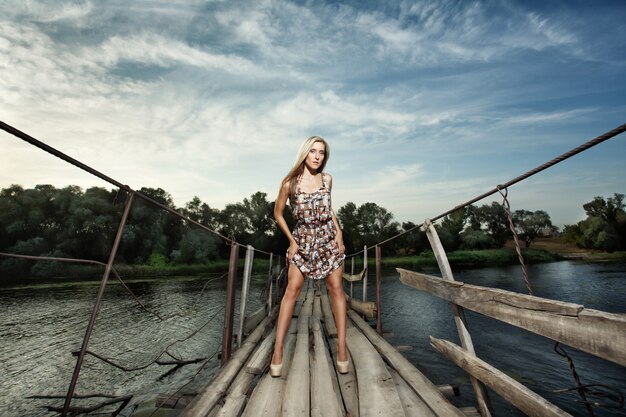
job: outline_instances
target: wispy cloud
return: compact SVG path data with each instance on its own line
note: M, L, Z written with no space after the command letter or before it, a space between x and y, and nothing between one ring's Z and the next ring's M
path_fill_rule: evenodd
M217 208L262 189L272 197L301 140L313 133L328 137L334 152L328 167L336 179L336 201L376 201L404 220L423 212L429 215L501 180L508 173L516 173L620 122L618 109L626 105L617 92L626 90L623 74L626 53L619 52L626 39L619 17L622 6L562 4L557 12L550 7L511 0L492 2L359 2L227 1L62 1L10 0L0 4L0 118L135 187L158 186L170 191L180 205L196 194ZM79 180L44 157L26 157L23 148L4 146L0 158L0 184L52 182L62 185ZM603 33L587 29L591 22L603 22ZM621 152L609 152L607 165ZM11 143L13 139L0 132L1 141ZM594 102L581 101L593 94Z

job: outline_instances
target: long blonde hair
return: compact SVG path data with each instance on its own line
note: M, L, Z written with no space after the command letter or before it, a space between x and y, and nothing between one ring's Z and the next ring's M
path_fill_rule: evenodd
M319 136L311 136L302 143L297 153L295 161L293 166L280 185L282 186L286 183L290 182L290 192L289 197L291 198L295 193L296 182L295 179L303 173L306 158L311 148L315 143L320 142L324 144L325 148L325 156L317 172L323 172L325 166L329 158L330 154L329 146L325 139Z

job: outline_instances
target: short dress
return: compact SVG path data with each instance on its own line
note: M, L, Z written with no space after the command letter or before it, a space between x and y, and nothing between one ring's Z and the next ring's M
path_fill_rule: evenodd
M304 276L316 280L325 278L334 270L340 267L344 261L346 255L341 253L335 240L336 232L332 218L331 199L330 189L325 175L322 173L322 187L313 193L305 193L301 191L298 183L295 194L291 201L292 210L296 223L292 234L299 248L293 257L292 261L300 270Z

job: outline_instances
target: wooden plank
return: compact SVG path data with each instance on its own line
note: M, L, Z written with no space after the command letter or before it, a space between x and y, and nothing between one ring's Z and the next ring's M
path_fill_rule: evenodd
M248 372L244 369L242 369L233 382L228 393L224 399L224 403L216 416L219 417L238 417L241 413L245 405L248 396L246 395L250 385L255 377L255 375Z
M404 380L393 368L388 368L396 386L406 417L437 417L424 401L414 392Z
M349 327L346 333L347 339L357 378L359 401L359 412L361 417L378 416L404 416L404 411L397 390L384 362L367 339L356 327Z
M268 373L264 374L260 381L255 388L241 417L278 417L281 412L285 381L289 370L295 345L297 328L297 319L293 318L291 322L285 338L284 346L282 374L280 378L274 378Z
M266 315L266 308L267 307L263 306L249 316L245 317L244 324L243 333L243 337L247 336L263 319Z
M431 345L444 355L476 378L483 382L497 393L503 398L529 416L556 417L572 417L567 413L505 374L487 363L476 357L469 354L460 347L448 341L435 338L430 336Z
M470 407L461 407L460 409L464 414L467 417L482 417L479 412L477 408L472 406L468 406Z
M425 291L471 310L563 343L626 367L626 315L609 313L590 309L586 309L582 306L528 295L456 282L450 283L439 278L398 268L401 282L414 288Z
M364 277L367 269L363 269L360 273L356 274L351 273L353 274L343 273L343 276L342 274L343 279L351 283L356 282L363 280Z
M330 338L337 338L337 330L332 311L329 298L326 292L322 298L321 296L321 305L323 313L324 322L326 333Z
M310 408L310 396L303 393L310 393L309 358L309 320L312 313L314 289L310 284L307 290L306 297L299 315L297 329L297 336L293 360L287 378L281 416L286 417L305 416L309 416Z
M354 362L350 359L350 371L346 374L336 373L339 387L347 413L351 417L359 417L358 389L354 368ZM324 313L326 334L329 339L329 346L332 357L330 358L333 367L337 359L337 345L336 341L337 333L335 322L331 311L330 302L327 292L325 292L321 300L322 309ZM351 325L348 321L347 325ZM348 350L348 357L350 355Z
M254 255L254 249L251 245L247 245L245 258L244 271L244 275L242 281L242 291L240 299L240 321L238 330L237 335L237 345L239 348L242 344L244 329L245 314L247 303L247 298L249 286L251 278L251 273Z
M318 317L313 316L311 319L311 328L313 336L313 345L314 349L310 364L311 374L311 406L310 413L311 417L342 417L344 414L343 407L338 400L338 392L335 391L335 385L331 382L335 377L334 367L331 372L329 365L328 354L323 338L322 332Z
M321 301L323 298L327 298L326 294L326 290L325 286L322 290L316 291L312 318L316 320L320 323L320 336L321 336L325 354L324 358L326 362L326 368L331 371L329 379L332 385L332 389L335 395L336 400L342 411L342 415L345 415L345 410L337 378L335 372L332 355L330 348L326 343L328 342L321 326L323 314L321 306ZM335 340L330 343L336 345Z
M427 378L405 358L386 341L383 337L379 335L362 319L354 311L349 311L348 315L352 321L363 333L370 341L384 359L396 370L415 392L418 394L437 416L446 417L451 416L464 417L462 413L448 401L432 382Z
M272 327L275 312L270 316L266 317L253 332L244 342L242 346L233 354L231 358L219 371L208 386L199 394L183 412L180 417L195 417L207 415L215 405L223 396L256 346L260 339L266 335Z
M356 311L366 316L370 320L374 318L376 314L376 305L374 302L362 301L357 299L351 298L346 294L347 301L348 305L351 309Z
M426 230L427 237L435 254L443 279L449 281L455 281L446 253L442 245L435 228L431 221L427 220L423 226ZM455 304L451 304L451 306L461 345L468 353L475 356L475 351L472 339L468 329L464 311L461 307ZM471 376L471 382L476 398L480 412L483 417L491 417L491 406L486 389L479 381Z
M276 333L275 327L271 332L262 342L258 349L252 355L246 366L246 371L252 374L257 375L262 374L268 367L271 360L271 354L273 354L273 350Z

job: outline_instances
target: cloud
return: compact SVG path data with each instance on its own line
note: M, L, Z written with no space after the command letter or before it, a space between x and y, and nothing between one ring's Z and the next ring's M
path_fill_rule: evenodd
M587 56L605 60L610 45L621 45L614 11L594 15L608 30L602 35L585 30L585 20L574 6L565 5L560 12L523 2L430 2L360 3L264 1L192 2L141 1L30 2L5 1L0 7L0 118L132 186L163 187L182 205L196 194L216 208L263 189L272 198L302 139L317 133L329 139L334 153L329 168L338 184L336 200L374 201L394 212L397 218L413 218L416 212L432 215L502 181L501 177L557 153L553 145L566 147L613 126L621 108L617 92L623 89L623 55L613 53L612 65L596 66ZM76 179L62 170L47 173L51 162L3 146L0 180L6 182L54 178L62 186ZM581 101L589 92L597 95L593 104ZM603 102L607 90L616 94L611 104ZM2 141L14 140L3 134Z

